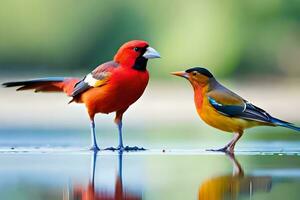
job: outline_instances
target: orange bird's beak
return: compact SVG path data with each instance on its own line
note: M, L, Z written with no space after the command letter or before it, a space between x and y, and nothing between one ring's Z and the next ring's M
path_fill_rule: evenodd
M189 78L189 74L187 72L183 71L179 71L175 72L171 72L171 74L177 76L182 77L188 79Z

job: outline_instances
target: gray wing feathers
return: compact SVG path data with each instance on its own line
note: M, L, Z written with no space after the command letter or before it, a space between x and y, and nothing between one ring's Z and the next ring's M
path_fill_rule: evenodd
M88 85L89 84L83 81L84 79L80 81L76 84L72 93L71 96L74 97L83 92L89 89L90 88L92 87Z

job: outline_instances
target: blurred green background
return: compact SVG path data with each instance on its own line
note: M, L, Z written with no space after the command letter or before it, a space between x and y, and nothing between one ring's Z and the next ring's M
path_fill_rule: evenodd
M0 74L46 73L56 75L63 75L84 74L104 61L111 60L120 45L128 40L137 39L146 40L161 53L162 59L151 62L152 78L169 79L168 72L186 66L202 65L208 67L216 74L223 77L272 76L296 77L300 75L300 2L296 0L284 1L285 0L224 1L220 0L206 1L193 0L189 1L174 1L170 0L160 1L102 1L56 0L49 1L31 0L24 1L8 0L2 0L0 8Z
M200 122L194 107L192 91L187 82L169 75L170 71L181 70L192 66L201 65L207 67L228 87L253 103L265 109L275 116L296 123L300 121L298 116L300 95L298 86L300 82L300 2L279 0L223 1L219 0L207 1L132 1L102 1L56 0L49 1L31 0L23 1L3 0L0 7L0 82L47 76L75 76L82 77L100 64L111 59L120 46L125 42L134 39L143 39L160 52L162 59L150 60L148 68L151 74L150 84L142 98L126 112L124 129L128 137L137 138L139 134L133 132L148 132L152 134L141 134L143 139L146 136L158 141L160 147L161 139L176 138L182 142L177 146L181 146L187 141L191 142L195 138L209 138L208 141L213 141L217 138L222 138L221 134L207 134L207 132L220 132ZM0 98L0 124L2 130L23 129L34 130L84 130L88 132L88 119L84 107L74 105L66 106L67 100L64 95L50 94L34 95L30 92L15 93L13 89L0 89L4 98ZM300 138L300 135L284 133L289 131L285 129L258 128L252 131L266 134L249 134L244 137L274 138L292 140ZM102 115L97 124L103 138L103 128L107 129L108 138L115 139L115 126L112 122L113 114L109 119ZM230 134L225 134L224 138L229 138ZM89 135L84 134L87 140Z
M192 91L187 82L170 76L169 72L199 65L207 67L226 85L248 100L279 118L299 124L300 100L299 86L300 82L300 0L248 0L244 1L200 0L179 1L95 0L84 1L78 0L0 0L0 82L47 76L84 76L101 63L112 59L119 46L128 40L139 39L148 41L150 45L160 52L162 59L150 60L148 69L151 75L149 86L142 97L126 113L124 119L124 141L126 145L136 145L151 149L145 154L124 156L124 186L143 194L143 199L196 199L200 187L210 178L232 174L232 167L229 160L222 155L201 155L203 149L220 147L229 141L231 136L208 126L199 120L194 107ZM84 106L75 104L67 105L68 99L63 94L34 94L30 91L17 93L14 90L0 87L0 174L2 178L0 182L0 199L57 199L66 190L72 190L71 179L78 179L80 183L89 179L89 152L81 150L88 146L90 140L88 119ZM282 128L260 127L247 131L236 147L239 154L250 154L255 151L262 155L241 155L241 164L245 169L245 176L271 176L272 188L266 187L267 192L257 192L251 188L248 197L255 191L254 199L298 199L299 195L300 171L299 167L300 135L293 131ZM97 187L113 191L117 157L105 152L98 159L98 174L96 178ZM96 121L97 137L101 148L117 145L117 130L112 115L98 115ZM280 152L275 155L265 155L269 152ZM281 151L288 155L282 156Z

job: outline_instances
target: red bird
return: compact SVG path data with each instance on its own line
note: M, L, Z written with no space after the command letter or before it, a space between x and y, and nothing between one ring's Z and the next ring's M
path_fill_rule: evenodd
M100 65L82 79L76 78L54 77L29 80L25 81L11 82L3 83L4 86L8 87L21 86L16 90L24 90L33 89L37 92L64 92L73 99L70 102L84 103L87 109L91 124L91 131L92 143L91 150L99 151L99 148L96 141L95 126L94 118L97 113L103 113L107 114L116 111L115 122L118 126L119 136L119 146L116 148L108 148L112 150L138 150L141 148L133 147L124 147L122 137L122 118L123 114L131 104L138 100L143 93L148 83L149 78L149 74L146 68L148 59L156 58L160 58L159 52L149 46L147 42L138 40L133 40L122 45L114 57L113 61L106 62Z

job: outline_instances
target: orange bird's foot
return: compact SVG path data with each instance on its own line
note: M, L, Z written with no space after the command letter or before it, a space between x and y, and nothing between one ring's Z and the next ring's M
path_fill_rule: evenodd
M119 147L110 147L105 149L105 150L116 151L145 151L146 149L142 147L136 147L138 146L131 147L127 146L125 147L121 146L123 147L117 146Z
M233 154L234 153L233 149L232 149L228 147L222 147L224 148L216 149L208 149L205 151L219 152L221 152Z

